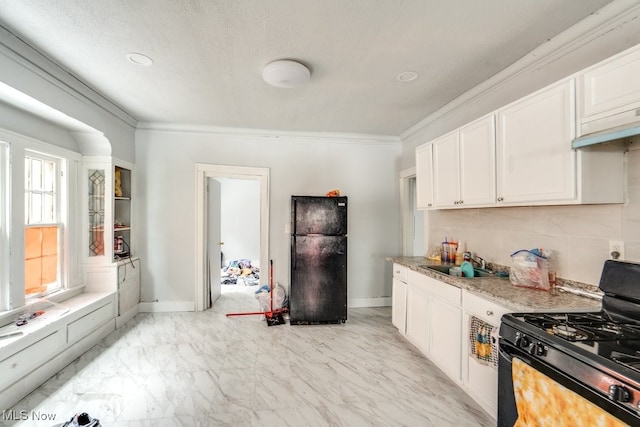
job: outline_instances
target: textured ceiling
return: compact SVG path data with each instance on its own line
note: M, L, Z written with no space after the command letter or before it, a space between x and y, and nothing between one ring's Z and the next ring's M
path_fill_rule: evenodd
M292 131L357 133L396 136L461 94L495 74L539 46L610 2L606 0L209 0L0 0L0 24L75 75L140 121ZM261 80L261 70L268 62L284 58L299 60L311 69L311 81L303 87L283 90L269 86ZM154 60L152 67L133 66L124 56L131 52L145 53ZM417 71L421 77L410 83L397 82L396 76L404 71Z

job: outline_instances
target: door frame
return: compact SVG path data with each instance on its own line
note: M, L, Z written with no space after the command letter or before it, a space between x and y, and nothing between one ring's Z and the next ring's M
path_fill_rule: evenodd
M410 180L416 177L416 166L400 171L399 187L400 185L400 194L402 225L402 250L403 256L414 256L414 246L413 239L416 237L415 234L414 210L412 205L416 199L411 197L410 184ZM428 218L426 210L423 217L424 227L428 227ZM428 241L424 243L427 246Z
M260 268L267 268L269 257L269 185L270 177L268 168L247 167L196 163L196 171L195 175L196 183L196 244L195 269L196 273L195 288L195 312L202 311L206 308L205 284L206 276L206 215L206 182L208 178L224 178L258 180L260 184Z

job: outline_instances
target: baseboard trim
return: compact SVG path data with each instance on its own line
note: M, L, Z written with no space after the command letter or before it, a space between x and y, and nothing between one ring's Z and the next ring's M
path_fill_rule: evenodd
M195 303L192 301L156 301L154 302L141 302L139 305L139 311L142 312L191 312L195 311Z
M125 324L134 317L140 312L140 304L138 304L123 314L119 316L116 317L116 329L118 329Z
M391 297L377 297L373 298L355 298L349 299L348 303L348 307L351 308L376 307L382 307L391 306Z

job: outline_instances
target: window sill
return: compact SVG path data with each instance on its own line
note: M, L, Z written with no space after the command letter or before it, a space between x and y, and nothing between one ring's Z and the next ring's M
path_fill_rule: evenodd
M18 317L29 310L33 306L47 301L58 304L82 294L85 286L78 286L73 288L61 290L46 296L47 297L36 298L27 302L24 306L11 310L0 312L0 330L4 329L4 327L15 322Z
M115 292L80 293L73 296L68 296L74 292L69 292L65 300L52 306L48 309L45 309L45 313L33 319L28 320L27 324L17 327L13 321L7 325L0 328L0 359L22 348L31 344L46 335L52 329L56 329L59 325L68 323L84 315L90 308L104 305L107 300L114 300ZM24 311L24 306L21 310L17 310L18 313ZM11 336L13 333L18 335Z

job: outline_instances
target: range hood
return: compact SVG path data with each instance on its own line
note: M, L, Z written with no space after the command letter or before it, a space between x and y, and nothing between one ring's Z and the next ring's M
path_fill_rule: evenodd
M623 147L628 142L627 138L640 135L640 109L637 109L615 114L596 120L582 124L580 130L581 136L572 141L572 148L576 149L581 148L589 148L601 144L611 142L622 142Z
M573 149L589 147L597 144L615 141L638 135L640 135L640 123L636 123L587 134L573 140L572 145Z

